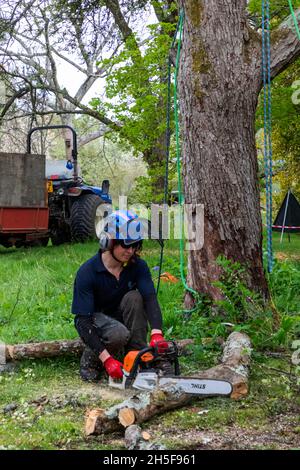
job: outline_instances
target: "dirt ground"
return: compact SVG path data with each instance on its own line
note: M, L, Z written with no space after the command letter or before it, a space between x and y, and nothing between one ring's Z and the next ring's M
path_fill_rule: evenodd
M250 428L246 429L235 424L219 431L211 430L200 431L192 430L182 433L175 429L169 429L168 432L173 433L178 443L177 449L179 448L187 450L240 450L263 449L285 450L300 449L300 439L299 414L288 414L286 415L279 415L266 426L262 426L258 429ZM153 435L155 434L152 426L148 428L149 432L153 431Z

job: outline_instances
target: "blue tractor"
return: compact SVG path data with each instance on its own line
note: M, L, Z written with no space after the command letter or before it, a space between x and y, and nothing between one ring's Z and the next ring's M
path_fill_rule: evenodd
M84 242L88 240L97 238L102 230L104 218L111 212L112 202L109 192L109 180L103 180L101 187L96 187L85 184L82 178L79 174L79 170L77 160L77 136L75 131L71 126L56 125L33 128L29 133L27 140L27 153L31 154L31 137L34 131L49 129L57 129L66 128L71 130L73 138L72 160L64 161L57 161L47 160L46 165L46 172L48 193L49 223L48 240L50 236L53 245L58 245L71 241ZM46 244L46 238L43 244Z

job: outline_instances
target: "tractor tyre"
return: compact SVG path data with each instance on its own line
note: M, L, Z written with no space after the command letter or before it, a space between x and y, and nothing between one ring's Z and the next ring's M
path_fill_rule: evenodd
M84 194L77 199L73 204L71 210L71 236L73 241L82 242L98 238L103 227L103 215L102 210L98 210L103 203L103 200L98 196L94 194Z

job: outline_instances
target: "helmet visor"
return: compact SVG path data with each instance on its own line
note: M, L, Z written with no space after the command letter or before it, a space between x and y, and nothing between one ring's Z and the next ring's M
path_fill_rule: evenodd
M121 245L122 248L127 248L131 247L135 249L140 249L142 245L142 240L134 241L135 240L126 239L124 240L118 240L117 243Z

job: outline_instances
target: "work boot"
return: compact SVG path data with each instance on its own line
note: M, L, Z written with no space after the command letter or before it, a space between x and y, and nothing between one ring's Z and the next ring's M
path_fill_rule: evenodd
M93 352L90 348L86 347L84 350L80 360L80 375L83 381L97 381L101 378L101 374L104 370L103 366L96 353Z

